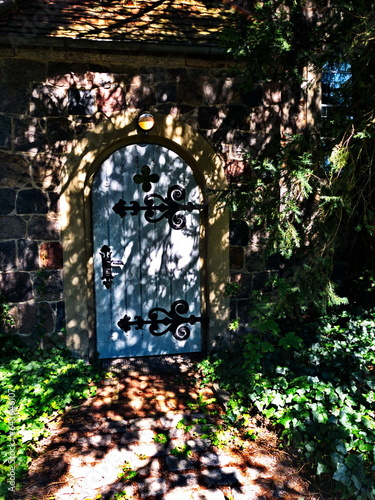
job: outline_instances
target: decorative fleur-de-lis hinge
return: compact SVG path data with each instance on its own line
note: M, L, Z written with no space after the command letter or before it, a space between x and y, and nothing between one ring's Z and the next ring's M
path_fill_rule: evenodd
M190 335L190 330L187 324L193 325L200 322L203 326L207 326L209 321L208 316L204 315L198 317L193 315L187 316L181 316L188 312L189 308L188 303L183 300L176 300L172 305L169 312L165 309L156 307L150 310L148 314L148 320L143 319L141 316L135 316L133 322L127 314L118 322L118 326L124 331L126 332L130 331L131 327L135 326L136 330L142 330L145 325L148 325L150 333L155 336L161 336L169 332L178 340L181 341L186 340ZM165 315L159 320L159 313ZM160 329L161 325L167 326L165 328Z
M208 204L196 204L189 202L185 204L179 202L185 199L186 192L184 188L177 185L169 187L166 198L156 194L146 195L144 199L144 206L140 205L137 201L131 201L129 206L122 198L113 206L112 210L122 218L130 211L130 215L137 215L143 210L146 221L152 223L156 223L166 218L171 228L178 230L183 229L186 225L186 217L181 212L186 211L190 213L196 210L202 210L206 208ZM163 203L155 205L155 199L159 200Z

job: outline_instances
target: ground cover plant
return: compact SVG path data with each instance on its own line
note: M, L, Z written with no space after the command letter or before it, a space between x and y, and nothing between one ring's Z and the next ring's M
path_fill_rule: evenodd
M312 466L313 473L320 477L321 489L334 491L339 499L371 500L375 498L375 397L375 309L352 313L346 311L332 312L315 321L301 323L292 332L286 323L259 316L257 325L234 350L220 352L202 362L201 367L204 383L219 381L220 385L231 393L227 415L240 424L249 413L265 415L278 429L284 445L292 445L302 460L308 461Z
M95 382L100 376L99 370L86 364L81 360L73 359L70 353L56 348L50 349L28 348L14 337L0 334L0 358L1 362L0 377L0 497L6 498L10 488L14 488L13 477L16 482L27 471L28 465L36 453L39 440L47 435L47 423L68 407L72 407L81 400L90 396L96 391Z

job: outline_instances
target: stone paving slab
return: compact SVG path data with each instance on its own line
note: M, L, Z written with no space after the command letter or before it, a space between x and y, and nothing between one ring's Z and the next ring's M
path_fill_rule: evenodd
M207 487L226 486L239 486L244 483L244 479L238 469L231 467L224 467L220 468L212 469L202 471L202 475L205 483Z
M157 443L150 442L148 443L130 443L126 448L131 451L137 455L144 455L148 457L154 457L166 455L167 451L164 445L157 444Z
M168 488L166 480L159 478L148 478L138 484L139 491L141 498L147 499L151 496L159 495L163 495L167 492Z
M177 489L172 492L166 494L163 498L163 500L225 500L225 496L221 490L202 490L198 491L194 490Z
M160 426L166 429L175 428L179 422L183 420L187 420L191 416L187 413L179 413L175 414L171 413L172 414L167 414L163 416L159 419Z
M141 430L149 429L153 429L157 428L160 424L159 423L159 419L157 418L153 418L149 417L151 418L144 418L131 420L128 422L130 431Z
M231 456L227 455L224 453L216 453L212 451L205 451L204 453L200 455L200 462L203 467L215 467L222 466L220 467L226 466L231 463L232 459Z
M224 493L220 490L208 490L204 491L194 492L192 496L192 500L225 500Z
M174 473L169 475L169 483L171 488L191 487L198 488L199 486L199 477L197 473L187 472L180 474Z
M170 471L182 471L196 469L196 467L193 461L187 458L183 458L172 456L170 456L170 455L166 457L166 462L167 466Z
M140 430L135 430L126 432L122 435L120 443L123 444L138 442L143 443L153 442L153 440L155 436L156 435L154 431L150 429L144 429Z

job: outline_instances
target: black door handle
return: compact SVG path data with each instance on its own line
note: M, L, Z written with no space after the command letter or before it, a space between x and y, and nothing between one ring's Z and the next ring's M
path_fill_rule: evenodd
M101 279L103 280L103 284L105 288L110 289L112 285L114 277L112 273L112 268L111 257L112 253L111 249L107 245L103 245L100 251L100 253L102 260L102 274Z

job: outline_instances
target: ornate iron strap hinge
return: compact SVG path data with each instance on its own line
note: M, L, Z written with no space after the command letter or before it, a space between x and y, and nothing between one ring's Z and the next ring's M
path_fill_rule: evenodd
M130 317L126 315L117 323L119 327L126 332L130 331L131 327L135 326L137 330L141 330L145 325L149 325L149 330L152 335L157 336L161 336L169 332L178 340L181 341L186 340L190 335L190 330L187 324L193 325L199 322L204 326L207 326L209 321L208 316L204 315L198 317L191 315L188 317L183 317L182 315L187 313L189 309L188 303L183 300L178 300L173 303L169 312L163 308L154 308L150 310L148 314L149 320L144 320L141 316L136 316L132 322ZM165 315L162 319L159 319L158 314L159 312ZM160 325L165 325L167 328L160 330Z
M183 229L186 225L186 218L181 212L186 211L190 213L195 210L202 210L206 208L208 204L195 204L191 202L184 204L179 202L185 198L186 191L182 186L174 185L169 188L166 197L156 194L146 195L144 199L144 206L140 205L137 201L131 201L129 206L122 198L113 206L113 211L123 218L129 211L131 215L137 215L143 210L146 221L152 223L156 223L160 221L164 218L168 220L170 227L177 230ZM155 199L159 199L163 202L159 205L154 205Z

